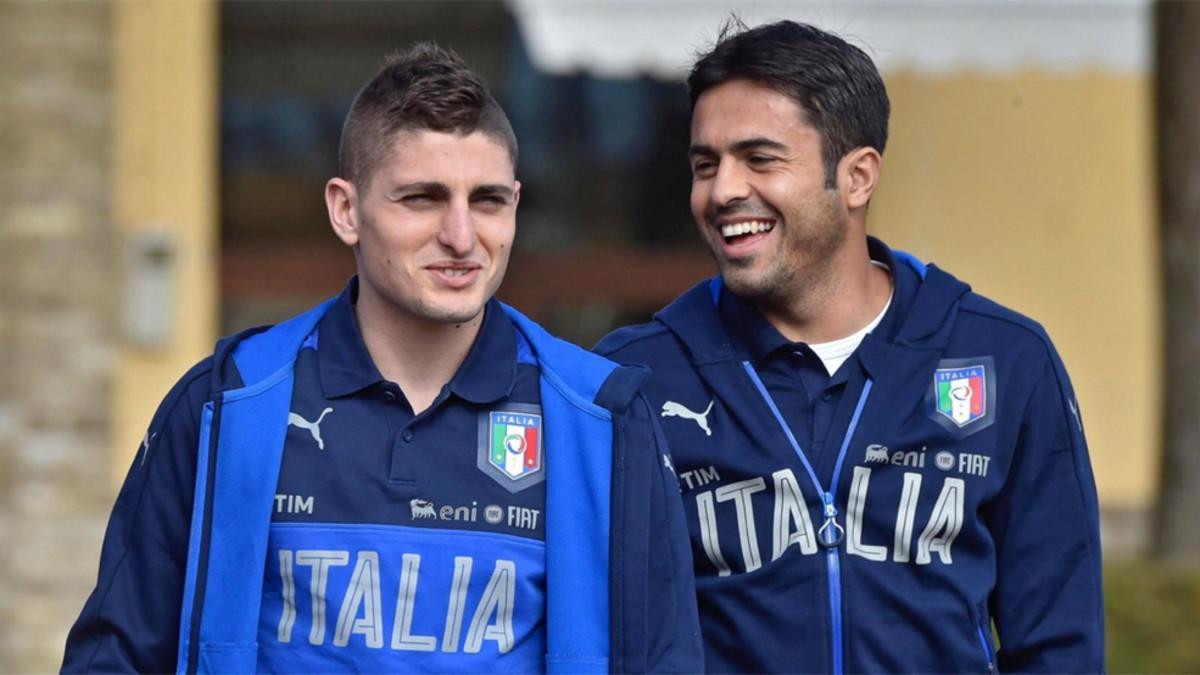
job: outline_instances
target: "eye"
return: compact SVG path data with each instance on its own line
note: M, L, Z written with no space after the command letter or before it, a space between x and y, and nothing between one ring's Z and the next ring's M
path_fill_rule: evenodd
M509 200L506 196L499 194L486 194L477 196L471 201L485 208L494 210L502 208L510 204Z
M400 197L400 201L406 205L415 206L421 206L431 204L434 200L433 196L427 193L412 193Z
M703 158L693 160L692 165L692 172L695 178L704 178L709 177L715 173L718 163L711 159Z
M766 166L772 162L776 161L777 158L771 156L759 154L753 154L748 157L747 161L751 166L756 167Z

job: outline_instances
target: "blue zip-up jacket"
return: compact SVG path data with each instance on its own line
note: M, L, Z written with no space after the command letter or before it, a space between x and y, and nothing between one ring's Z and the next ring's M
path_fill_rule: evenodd
M245 572L266 567L267 537L292 393L294 361L332 300L272 329L245 333L219 342L215 355L192 370L166 398L149 430L147 440L161 435L197 449L194 457L161 459L142 449L118 498L106 537L97 586L68 639L63 671L246 672L256 670L263 574ZM645 373L619 366L554 337L511 308L504 307L518 333L519 359L538 365L548 456L546 490L546 671L551 672L692 672L703 668L690 559L677 488L665 444L637 391ZM194 469L191 500L180 499L181 467ZM170 466L153 472L150 462Z
M1097 496L1074 392L1059 357L1041 326L970 291L949 273L873 242L896 280L888 331L867 336L846 366L852 369L821 454L800 447L748 355L727 332L719 316L720 278L699 284L655 316L651 323L619 330L599 343L597 351L620 362L648 365L654 372L643 391L661 413L681 484L692 542L707 669L719 672L988 672L995 671L1098 672L1105 668Z

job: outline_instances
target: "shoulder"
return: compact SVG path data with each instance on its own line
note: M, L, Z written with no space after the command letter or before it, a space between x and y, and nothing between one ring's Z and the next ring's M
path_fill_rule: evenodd
M595 352L602 355L609 356L654 340L669 337L669 330L662 324L656 321L652 321L647 323L624 326L613 331L600 340L594 347Z
M1067 370L1049 334L1040 322L977 293L972 292L963 296L951 336L949 351L961 357L992 356L1000 382L1007 382L1013 394L1023 397L1033 396L1035 391L1045 387L1058 392L1067 399L1074 399L1073 390Z
M152 427L161 424L182 414L197 416L204 403L211 400L213 391L215 360L213 356L208 356L191 367L172 387L164 397L153 419Z
M645 365L654 368L662 367L662 361L677 358L686 360L683 346L669 329L661 322L654 321L647 323L628 326L619 328L600 340L593 349L596 353L623 364Z
M1006 352L1019 352L1028 356L1039 355L1051 358L1055 352L1050 336L1041 323L978 293L970 292L963 296L958 312L956 332L972 338L987 336L991 342L1004 346Z

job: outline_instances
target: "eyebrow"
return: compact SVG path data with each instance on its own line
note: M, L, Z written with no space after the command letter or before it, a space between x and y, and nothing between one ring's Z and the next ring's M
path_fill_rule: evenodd
M422 193L437 198L445 198L449 196L450 192L449 188L445 184L438 182L415 182L400 185L391 190L390 193L393 197L406 193Z
M448 199L451 193L450 187L440 182L414 182L397 186L389 193L393 199L405 194L424 194L435 199ZM500 184L483 184L471 190L469 197L474 198L494 196L502 197L506 200L512 200L515 191L510 187Z
M753 137L735 142L730 148L733 153L742 153L758 149L768 149L780 151L785 151L789 148L784 144L766 137ZM688 157L703 156L710 156L719 154L713 147L702 144L697 144L690 147L688 153Z
M478 186L471 191L471 197L499 196L510 200L514 194L514 190L510 187L499 184L487 184Z

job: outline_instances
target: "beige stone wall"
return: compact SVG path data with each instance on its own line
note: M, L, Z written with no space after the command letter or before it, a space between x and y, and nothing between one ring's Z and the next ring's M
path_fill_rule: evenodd
M113 6L113 135L113 218L121 234L130 241L147 234L166 238L173 251L171 296L159 319L168 327L166 343L150 347L129 343L118 348L112 407L110 478L119 482L137 450L153 412L174 382L196 362L211 352L216 339L217 295L216 261L217 239L217 5L211 0L189 0L185 2L121 2Z
M94 581L102 531L116 488L108 478L116 310L116 235L110 215L110 6L102 2L0 1L0 211L0 470L0 672L35 672L58 668L66 632Z

